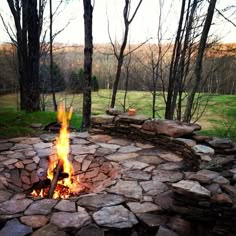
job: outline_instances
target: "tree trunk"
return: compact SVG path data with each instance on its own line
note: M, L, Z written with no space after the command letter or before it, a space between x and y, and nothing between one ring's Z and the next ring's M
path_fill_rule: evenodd
M93 46L92 26L93 12L93 7L91 4L91 0L83 0L84 12L84 22L85 38L84 59L84 81L83 102L83 112L82 129L88 129L90 125L91 107L91 86L92 66Z
M53 22L52 5L52 0L49 0L50 14L50 77L51 83L52 95L53 105L54 107L54 111L57 111L57 104L55 94L54 80L53 75L53 41L52 28Z
M185 111L184 120L186 122L190 122L192 117L192 111L195 95L199 87L200 83L202 79L202 62L204 53L206 46L208 35L211 25L214 13L216 2L218 0L210 0L206 18L201 36L200 42L198 48L197 56L194 71L196 79L191 92L188 97L187 102L187 106Z

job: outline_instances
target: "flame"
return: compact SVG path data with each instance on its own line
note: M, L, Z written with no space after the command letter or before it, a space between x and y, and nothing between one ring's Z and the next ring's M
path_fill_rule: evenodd
M61 127L59 136L56 140L56 143L57 155L51 155L49 159L48 178L52 180L54 175L54 171L56 167L59 160L61 160L63 164L63 172L67 173L68 177L60 181L58 181L56 188L54 192L53 198L68 198L70 194L74 192L78 192L78 181L73 180L72 176L74 171L71 163L68 158L69 156L69 138L68 121L71 119L73 110L71 106L68 113L65 111L65 107L63 103L58 106L58 117L57 115L58 120L61 124Z

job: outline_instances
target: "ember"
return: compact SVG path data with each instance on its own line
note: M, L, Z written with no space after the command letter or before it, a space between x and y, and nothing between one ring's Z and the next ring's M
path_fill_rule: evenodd
M73 175L74 170L72 165L69 159L69 135L68 122L71 118L72 114L72 107L67 114L64 104L60 104L58 108L58 120L61 124L61 128L60 131L59 136L56 140L56 146L57 154L49 156L49 165L47 173L47 179L50 180L50 187L46 186L40 189L34 190L31 194L32 196L36 196L54 198L67 198L71 195L75 195L81 191L78 177L75 178Z

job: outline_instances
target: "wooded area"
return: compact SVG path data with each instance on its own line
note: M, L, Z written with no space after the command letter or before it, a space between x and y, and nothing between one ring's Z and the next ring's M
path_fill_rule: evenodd
M236 59L235 55L236 45L219 43L209 36L209 32L214 20L214 14L219 11L216 7L217 0L181 0L180 12L176 34L170 43L165 42L163 36L164 29L162 28L163 14L162 10L164 1L159 0L159 10L156 14L159 20L156 26L157 36L157 44L150 43L149 40L137 45L133 45L128 42L130 26L142 5L142 0L138 1L124 0L123 17L124 29L122 42L118 42L111 37L108 18L108 32L111 44L93 45L93 13L94 3L88 0L83 0L84 12L84 45L79 46L71 45L71 46L53 43L54 38L61 32L53 32L53 18L56 14L52 12L52 0L49 1L50 13L50 42L45 41L45 33L41 31L45 20L44 13L47 4L46 0L32 1L7 0L13 18L16 31L14 35L5 18L1 17L2 21L13 43L1 45L0 56L0 84L1 92L20 92L20 110L31 111L45 110L44 95L51 93L55 111L57 104L55 93L61 91L74 94L83 93L83 116L82 129L90 126L91 106L91 90L96 91L100 88L111 89L111 108L115 107L117 90L125 90L123 105L123 110L127 111L126 96L129 90L136 90L149 91L152 95L152 115L155 119L157 112L158 96L161 92L165 102L165 119L175 119L187 122L193 122L203 113L208 101L205 95L203 100L201 94L236 94ZM235 24L229 19L225 18L225 20Z

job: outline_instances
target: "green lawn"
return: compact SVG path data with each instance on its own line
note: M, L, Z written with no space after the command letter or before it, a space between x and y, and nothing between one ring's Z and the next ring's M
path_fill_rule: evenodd
M17 99L15 94L9 94L0 97L0 138L11 137L23 135L35 135L36 131L30 128L30 124L35 123L40 123L44 125L56 120L56 114L52 109L51 96L45 96L46 112L39 112L31 113L17 112ZM228 95L215 95L210 98L208 106L204 114L198 122L202 127L201 133L214 136L227 137L236 140L236 96ZM133 91L129 91L127 99L127 104L126 108L136 108L137 113L147 115L151 117L152 113L151 109L152 105L152 98L151 93L147 92ZM82 95L78 94L74 95L62 93L57 93L57 101L65 102L67 108L72 104L74 112L70 124L74 127L79 128L81 123L82 105ZM105 110L109 107L111 96L111 92L108 90L101 90L98 92L93 92L92 99L92 114L103 114ZM165 105L161 94L157 99L157 111L158 109L157 117L163 118ZM123 102L124 92L119 90L117 97L116 108L123 110L122 106Z

